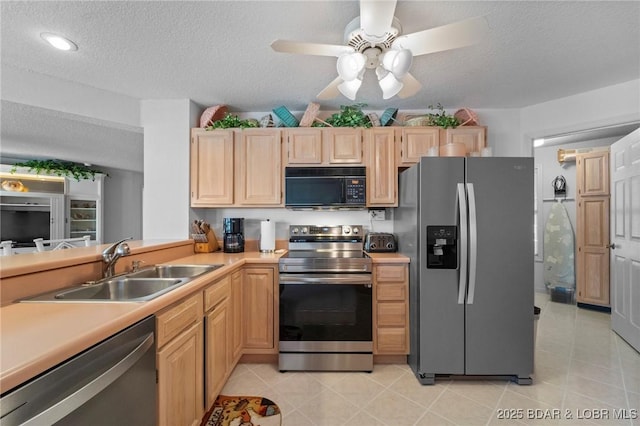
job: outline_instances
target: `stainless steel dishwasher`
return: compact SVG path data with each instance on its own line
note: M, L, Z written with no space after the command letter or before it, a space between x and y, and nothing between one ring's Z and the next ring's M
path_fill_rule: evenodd
M0 397L0 422L2 426L25 425L37 426L50 425L124 425L156 425L156 396L155 317L150 316L45 372L25 384L11 390Z

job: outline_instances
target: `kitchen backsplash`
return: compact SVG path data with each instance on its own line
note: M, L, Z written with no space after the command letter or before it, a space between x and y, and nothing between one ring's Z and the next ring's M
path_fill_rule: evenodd
M244 224L245 239L258 239L260 235L260 221L267 219L275 222L276 234L276 239L289 239L289 225L296 224L335 225L362 225L367 231L382 232L393 232L393 209L385 209L385 220L370 220L369 210L345 211L298 211L281 208L267 209L191 209L192 219L203 219L210 223L218 239L222 238L223 233L222 228L223 217L240 217L245 219Z

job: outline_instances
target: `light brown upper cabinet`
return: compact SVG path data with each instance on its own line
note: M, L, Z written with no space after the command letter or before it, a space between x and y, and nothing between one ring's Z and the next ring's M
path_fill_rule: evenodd
M359 128L293 128L284 130L285 147L283 151L283 157L285 165L302 166L359 166L364 165L363 142L363 129Z
M190 168L191 202L191 207L227 206L234 204L234 130L205 131L204 129L191 129L190 158L191 164Z
M281 136L280 130L268 129L244 129L235 133L239 137L235 145L236 160L235 189L237 200L236 204L243 206L283 206L282 187Z
M609 278L610 266L610 206L609 183L609 151L596 151L576 155L577 205L576 219L577 223L576 240L577 244L576 271L577 302L587 304L606 307L610 307L610 282Z
M208 131L198 128L192 129L190 178L191 184L191 207L265 206L269 207L283 205L282 190L281 131L277 129L232 129Z
M441 130L440 145L451 143L461 143L465 145L467 154L468 155L473 152L480 152L486 145L486 126L460 126L456 128L444 129Z
M594 152L576 154L577 190L579 196L596 196L609 195L609 155L608 151L592 151Z
M430 148L439 146L440 142L440 128L434 127L409 127L401 127L396 130L396 138L398 166L403 167L407 167L417 163L421 157L426 156Z
M397 205L398 174L395 159L395 136L393 128L383 127L376 127L365 130L365 143L367 162L366 166L367 188L367 207L393 207Z

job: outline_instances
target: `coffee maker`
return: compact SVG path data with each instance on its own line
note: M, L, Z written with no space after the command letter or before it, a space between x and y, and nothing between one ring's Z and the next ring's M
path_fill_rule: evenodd
M223 218L223 230L224 234L223 241L223 252L228 253L237 253L244 252L244 218Z

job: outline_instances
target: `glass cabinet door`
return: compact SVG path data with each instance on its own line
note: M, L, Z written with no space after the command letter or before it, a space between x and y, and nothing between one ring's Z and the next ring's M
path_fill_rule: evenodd
M98 233L99 226L98 221L99 217L98 212L98 201L94 199L70 199L69 212L68 221L69 219L69 238L75 238L87 235L91 236L91 240L100 240Z

